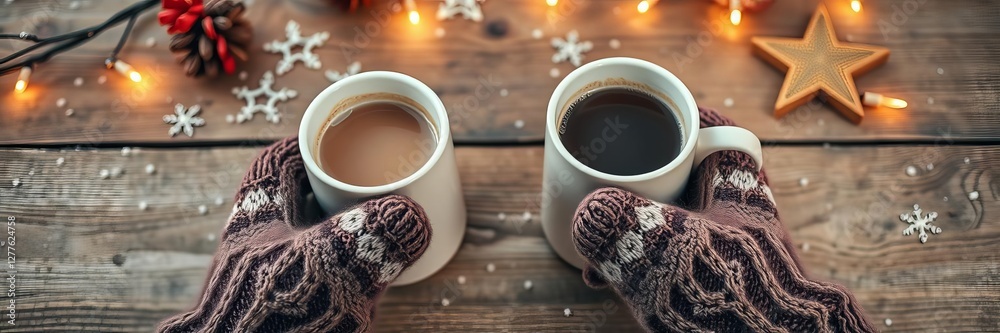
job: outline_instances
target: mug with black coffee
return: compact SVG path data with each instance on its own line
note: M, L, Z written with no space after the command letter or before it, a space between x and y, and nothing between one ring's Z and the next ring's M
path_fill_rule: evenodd
M466 214L447 114L443 104L434 92L422 82L400 73L375 71L358 74L339 81L322 91L307 108L299 129L299 144L310 184L319 206L327 213L332 213L370 197L391 193L409 196L425 210L433 231L431 242L423 256L396 278L392 285L411 284L430 276L445 265L456 253L463 239L466 223Z
M589 63L572 72L558 85L549 102L547 110L541 210L543 229L549 242L561 257L574 266L582 268L583 261L573 246L571 231L574 212L584 196L599 188L609 186L621 187L660 202L674 201L683 190L692 169L711 153L722 150L737 150L749 154L760 169L762 159L759 139L746 129L728 126L700 128L698 110L692 95L679 79L665 69L649 62L631 58L606 58Z

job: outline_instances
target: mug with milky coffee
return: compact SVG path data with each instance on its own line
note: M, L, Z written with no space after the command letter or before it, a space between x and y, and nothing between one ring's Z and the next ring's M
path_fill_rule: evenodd
M466 211L461 189L447 114L443 104L434 92L422 82L403 74L392 72L366 72L338 81L321 92L308 107L300 125L298 139L308 178L320 207L330 215L369 197L391 193L405 195L413 199L425 210L433 230L431 243L423 256L397 278L393 285L411 284L430 276L445 265L457 251L462 241L466 224Z

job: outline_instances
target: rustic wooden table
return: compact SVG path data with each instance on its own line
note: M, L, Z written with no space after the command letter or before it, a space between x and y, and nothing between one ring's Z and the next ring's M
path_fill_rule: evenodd
M423 80L440 95L450 112L469 217L469 230L463 247L447 267L424 282L390 290L378 306L378 332L430 331L481 332L575 331L628 332L640 330L621 301L610 292L587 289L576 270L558 259L543 238L535 199L541 185L543 114L550 93L572 65L552 63L549 39L574 29L596 45L586 61L615 55L648 59L674 72L688 85L701 105L715 107L765 140L766 165L781 213L813 277L846 284L884 331L996 331L1000 325L1000 182L995 165L1000 162L1000 6L990 1L865 0L862 14L850 13L846 0L827 0L841 39L890 47L890 62L857 80L858 87L910 100L906 110L867 109L864 123L855 127L826 105L808 105L779 120L769 114L784 75L750 54L750 35L800 37L818 1L778 1L770 10L747 16L739 28L725 27L725 10L707 1L665 1L644 16L635 15L632 1L567 0L553 11L540 0L485 1L483 23L460 20L439 22L432 19L436 2L420 2L425 21L414 28L399 14L380 26L367 12L347 16L310 1L254 0L247 13L256 28L251 62L243 66L250 78L186 79L166 48L169 39L150 13L142 17L121 56L147 75L137 86L100 66L119 36L119 27L37 69L26 94L11 94L14 76L0 77L0 214L16 218L16 326L0 324L3 332L54 331L150 331L159 320L191 306L201 287L236 188L248 163L266 144L295 133L299 119L312 97L329 84L321 72L299 67L276 82L299 91L299 96L281 105L282 121L276 125L259 118L240 125L224 121L242 105L229 90L244 85L256 86L263 72L273 68L279 56L260 52L263 42L283 38L284 23L294 18L306 33L330 31L330 42L317 50L325 69L342 70L354 59L362 62L364 70L398 70ZM17 1L0 5L0 32L32 31L48 36L93 25L132 0ZM201 104L207 124L192 137L169 137L161 119L175 103ZM924 244L900 233L906 225L898 218L915 204L939 213L937 223L944 231ZM103 180L98 172L117 167L125 173ZM24 45L4 40L0 52L4 55ZM153 176L142 171L150 162L157 167ZM534 28L544 32L542 40L531 37ZM571 307L576 315L564 318L562 309ZM122 156L121 147L133 147L131 156ZM531 291L521 287L526 279L534 282ZM552 67L561 71L560 78L549 77ZM606 303L616 305L616 311L602 311ZM450 306L440 306L441 297L450 297ZM440 39L434 32L439 26L447 33ZM608 46L616 38L621 48Z

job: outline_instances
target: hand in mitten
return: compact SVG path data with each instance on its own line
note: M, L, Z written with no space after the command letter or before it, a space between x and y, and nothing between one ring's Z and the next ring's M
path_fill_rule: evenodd
M377 299L393 279L422 255L430 242L431 228L422 209L407 197L393 195L372 199L315 224L307 223L304 213L305 196L310 191L296 137L278 142L264 150L251 166L236 197L236 204L225 228L204 289L196 307L192 311L169 318L160 324L159 332L361 332L370 330Z
M687 197L691 210L652 201L618 188L599 189L583 200L575 215L573 232L576 248L586 259L588 266L583 275L589 284L598 287L609 285L629 304L638 320L652 332L874 332L860 305L843 286L808 279L800 266L787 232L780 221L763 171L757 172L749 156L735 151L725 151L709 156L699 167L688 186ZM731 125L731 121L712 111L702 109L702 126Z

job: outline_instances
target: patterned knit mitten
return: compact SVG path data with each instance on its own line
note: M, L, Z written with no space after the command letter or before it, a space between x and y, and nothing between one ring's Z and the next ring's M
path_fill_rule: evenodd
M692 210L655 202L618 188L606 188L595 191L582 202L574 218L574 239L577 250L587 259L588 267L583 275L589 284L598 288L608 284L629 304L638 320L651 332L875 332L858 303L843 286L808 279L799 264L787 233L778 218L774 202L763 172L757 173L749 156L732 150L710 155L698 169L687 189L687 200ZM702 126L728 125L732 123L712 110L702 110Z
M307 223L304 213L305 195L310 192L296 138L292 137L281 141L267 148L252 164L237 194L233 212L225 228L200 300L192 311L169 318L160 324L159 332L361 332L371 330L376 301L393 279L422 255L430 241L431 229L422 208L406 197L392 195L370 200L315 224Z

